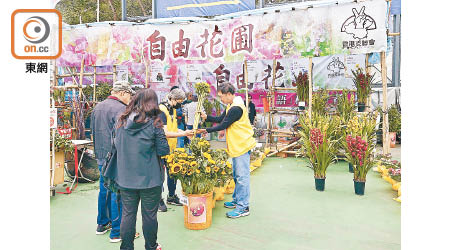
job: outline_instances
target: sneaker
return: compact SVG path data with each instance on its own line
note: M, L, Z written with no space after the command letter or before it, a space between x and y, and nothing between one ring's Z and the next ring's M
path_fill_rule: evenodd
M156 250L162 250L162 248L160 244L158 243L157 242L157 246Z
M116 243L121 242L121 238L119 237L112 237L114 238L110 238L110 242L112 243ZM137 232L136 231L134 239L136 239L140 237L140 234Z
M224 207L227 208L233 209L236 208L236 203L234 202L224 202Z
M182 202L181 204L178 197L176 194L173 196L167 196L167 203L171 205L179 206L183 206Z
M226 216L229 218L237 218L245 216L248 216L250 214L249 209L249 208L244 209L246 210L241 210L235 209L231 211L226 213Z
M159 203L158 211L161 212L167 212L167 208L166 204L165 204L163 199L161 199Z
M111 224L109 223L105 225L98 225L96 232L96 235L102 235L106 233L107 231L111 229Z
M110 238L110 242L112 243L116 243L121 242L121 238L119 237L112 237L114 238Z

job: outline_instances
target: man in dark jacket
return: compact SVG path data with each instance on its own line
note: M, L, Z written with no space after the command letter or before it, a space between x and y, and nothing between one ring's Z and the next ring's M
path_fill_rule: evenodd
M130 101L131 95L135 93L127 81L118 81L114 83L111 95L105 100L96 105L91 115L91 128L94 144L94 150L100 172L104 164L106 156L111 148L111 135L118 116L123 112ZM108 192L108 190L104 187L102 175L100 178L100 187L98 199L98 206L97 227L96 234L99 235L105 234L111 228L110 238L110 242L120 242L120 225L121 221L120 206L117 202L115 193Z
M249 113L249 119L251 124L254 125L254 121L256 116L256 110L255 105L252 101L252 97L250 94L248 97L249 103L248 107Z

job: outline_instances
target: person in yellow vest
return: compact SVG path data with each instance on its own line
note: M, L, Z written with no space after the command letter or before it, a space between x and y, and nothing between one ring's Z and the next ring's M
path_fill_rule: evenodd
M189 130L184 131L178 128L177 121L177 117L176 110L181 107L181 103L185 100L186 96L184 91L179 88L174 88L168 93L167 100L159 104L159 108L162 112L159 117L163 121L165 134L167 138L171 154L177 146L177 138L187 136L189 137L193 135L193 131ZM167 184L169 193L167 197L167 203L173 205L182 206L177 195L175 194L176 188L176 180L169 177L168 170L167 173ZM167 208L165 204L163 199L160 199L159 210L161 212L166 212ZM166 169L168 169L166 164Z
M224 205L227 208L233 208L235 209L225 214L229 218L237 218L249 215L250 181L250 150L256 146L256 141L253 137L253 129L250 123L247 109L241 97L235 95L235 87L229 83L224 83L218 87L218 95L223 103L227 105L227 107L220 117L214 117L202 113L202 118L207 121L211 122L220 123L216 126L199 130L200 133L209 133L226 129L226 142L228 154L232 157L233 175L235 183L235 189L232 196L233 200L230 202L225 202Z

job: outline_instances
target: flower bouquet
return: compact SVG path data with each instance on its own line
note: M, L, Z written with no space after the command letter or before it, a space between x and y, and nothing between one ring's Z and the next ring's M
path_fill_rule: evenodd
M173 178L180 180L183 192L188 198L188 203L185 207L185 226L189 229L205 229L211 225L213 201L213 191L215 187L223 187L228 180L232 178L232 165L227 161L228 156L225 150L221 149L217 150L211 150L209 142L201 138L193 138L187 149L183 148L176 148L172 154L166 156L169 169L169 175ZM203 209L205 213L199 213L199 209ZM200 215L204 219L198 219Z
M364 73L362 69L358 67L357 67L356 71L352 70L353 78L353 82L356 89L357 96L358 102L358 112L363 112L365 108L365 105L369 96L371 92L371 84L373 83L374 77L375 74Z
M327 115L324 116L314 113L311 120L307 115L302 115L300 121L302 129L300 135L304 143L303 148L304 153L309 161L309 167L313 169L315 180L316 190L323 191L325 187L326 169L327 171L328 166L336 160L337 146L339 139L337 133L339 125L339 120Z
M200 120L201 114L203 107L203 103L206 98L206 97L210 92L210 87L208 83L206 82L198 82L200 83L196 83L194 87L198 96L198 102L195 115L193 127L194 133L194 137Z
M296 76L295 83L297 90L297 96L300 110L304 110L305 108L305 103L309 98L309 82L308 73L306 72L299 72L299 74L297 78Z

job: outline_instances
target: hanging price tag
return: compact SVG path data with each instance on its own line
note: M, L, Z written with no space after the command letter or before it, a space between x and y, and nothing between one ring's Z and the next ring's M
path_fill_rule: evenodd
M189 206L189 204L188 197L183 195L182 193L179 198L180 203L184 205Z
M51 108L50 111L50 128L54 129L57 128L57 109L55 108Z

